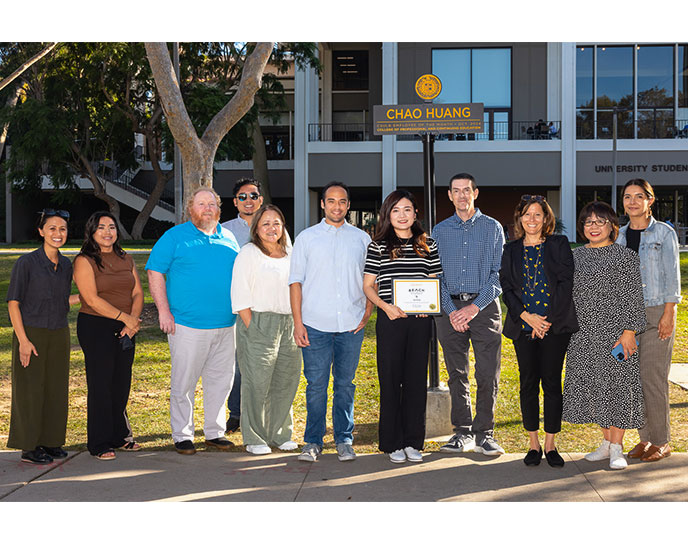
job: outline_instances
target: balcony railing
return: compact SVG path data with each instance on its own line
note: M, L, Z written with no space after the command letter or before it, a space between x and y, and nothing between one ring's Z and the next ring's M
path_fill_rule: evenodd
M495 121L491 124L485 122L484 133L474 134L437 134L436 141L480 141L548 139L560 139L560 121L511 121ZM334 142L349 142L379 140L380 136L374 136L372 124L356 123L337 124L327 123L309 124L309 141ZM398 140L409 141L421 140L420 135L398 135Z
M620 115L617 124L617 139L675 139L688 138L688 120L675 120L671 117L648 117L635 120ZM598 116L596 123L592 116L578 114L576 126L576 139L613 139L613 123L610 116Z

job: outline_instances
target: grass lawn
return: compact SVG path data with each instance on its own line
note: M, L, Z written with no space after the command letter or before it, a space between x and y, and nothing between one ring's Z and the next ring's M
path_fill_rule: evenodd
M148 450L173 449L169 424L169 352L166 338L155 324L146 323L138 335L131 393L128 411L136 439ZM355 424L354 445L357 452L376 452L379 393L376 369L374 327L374 315L365 329L365 337L356 378ZM508 452L527 452L527 436L522 427L518 396L518 370L511 341L503 338L501 380L497 403L495 436ZM69 317L72 337L69 413L67 433L67 446L70 450L85 449L86 435L86 386L83 356L78 344L75 327L78 308L72 308ZM10 353L12 332L5 300L0 303L0 449L6 448L10 417L11 387ZM675 451L688 451L688 392L671 383L670 395L671 403L672 444ZM557 445L561 451L586 452L597 447L599 440L599 429L591 424L583 426L564 423ZM674 362L688 362L688 254L682 253L681 264L683 301L678 308L678 330L673 356ZM301 444L305 426L305 381L302 377L294 404L294 439ZM0 255L0 294L5 297L11 269L18 255ZM196 441L202 441L202 391L199 383L196 393ZM146 294L146 304L152 304L143 268L148 254L134 254ZM328 413L328 431L325 442L325 452L334 452L330 418ZM629 450L638 440L637 433L629 430L624 445ZM440 379L446 383L447 377L443 360L440 353ZM242 451L240 434L234 434L229 438L238 445L236 451ZM429 442L426 451L437 451L440 445Z

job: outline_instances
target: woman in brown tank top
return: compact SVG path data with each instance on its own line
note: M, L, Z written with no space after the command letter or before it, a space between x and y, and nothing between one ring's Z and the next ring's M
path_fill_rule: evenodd
M84 354L88 389L87 408L87 444L89 452L99 460L116 459L114 449L135 451L141 448L133 439L126 411L131 382L135 336L140 326L140 316L143 306L143 293L137 270L132 258L121 249L116 222L108 212L95 212L85 225L85 239L80 252L74 262L74 280L80 292L81 307L77 320L77 335Z

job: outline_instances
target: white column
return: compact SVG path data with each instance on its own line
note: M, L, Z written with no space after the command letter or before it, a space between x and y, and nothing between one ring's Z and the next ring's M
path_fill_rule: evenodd
M396 42L384 42L382 46L382 101L384 105L398 104L398 46ZM397 188L397 143L395 135L382 136L382 199Z
M561 76L561 50L562 44L557 42L551 42L547 44L547 120L550 121L561 121L562 110L561 109L561 87L562 83ZM557 127L561 126L558 122Z
M301 69L297 67L295 72L294 113L294 230L295 236L310 225L308 182L308 123L317 121L318 96L318 84L317 75L314 70L309 68Z
M566 228L565 233L571 242L576 240L576 141L575 95L576 55L575 43L568 42L561 45L561 115L562 119L561 136L561 199L560 208L561 218Z

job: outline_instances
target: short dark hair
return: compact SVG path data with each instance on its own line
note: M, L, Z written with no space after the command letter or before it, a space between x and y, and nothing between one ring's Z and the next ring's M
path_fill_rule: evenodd
M474 192L477 188L475 177L468 173L458 173L451 177L449 183L449 188L451 191L451 185L454 180L465 179L469 180L471 182L471 186Z
M619 222L618 217L612 208L608 203L600 201L592 201L585 205L580 212L577 222L577 232L585 239L584 228L585 221L594 213L598 218L608 220L612 228L610 235L611 241L616 241L619 231Z
M246 185L253 185L257 187L259 194L262 194L260 182L254 179L250 178L240 178L235 184L233 190L233 195L235 198L241 188Z
M339 187L345 190L347 196L347 200L350 200L350 194L348 186L341 182L337 181L331 181L322 188L321 193L321 200L325 201L325 197L328 190L333 187Z

